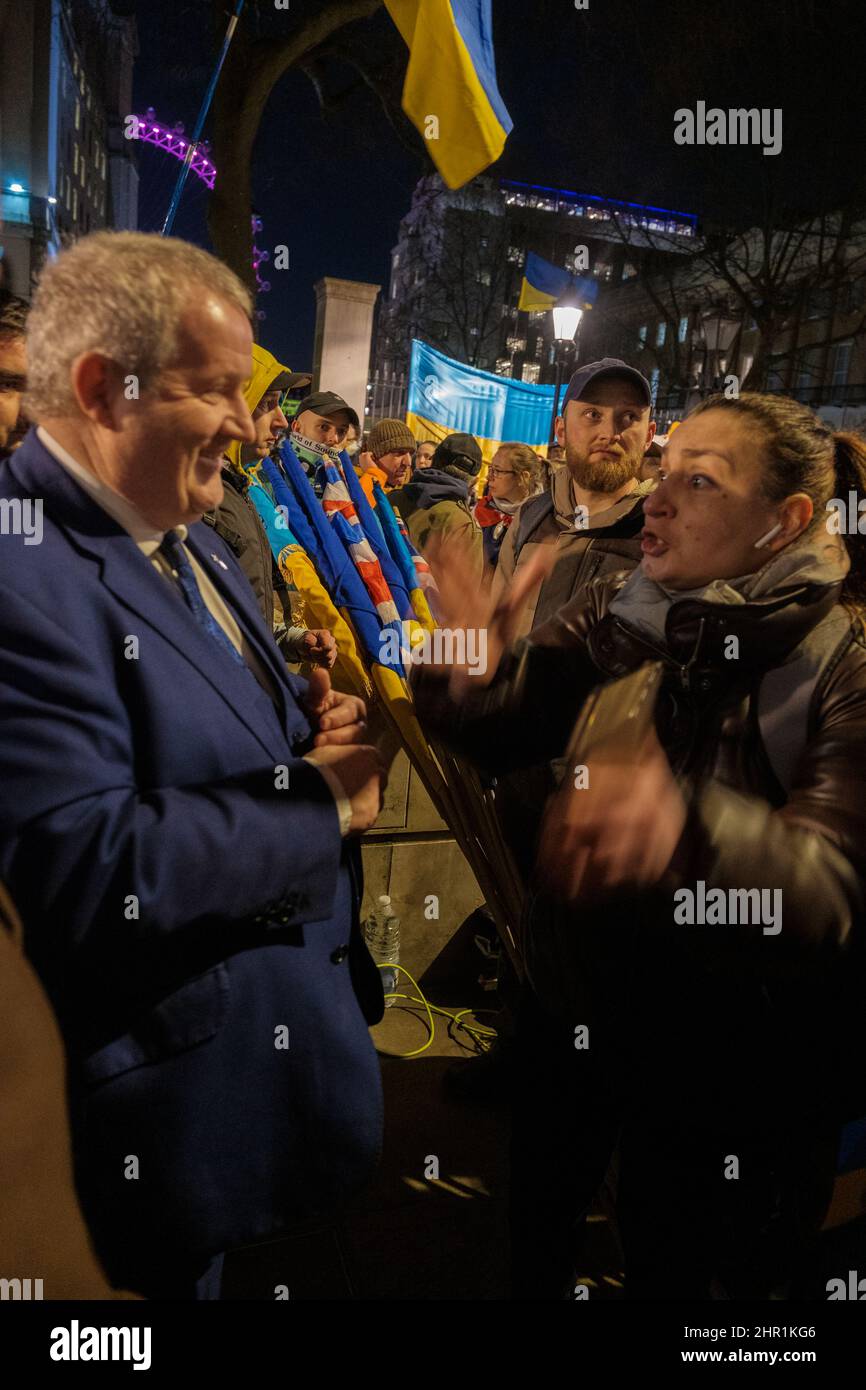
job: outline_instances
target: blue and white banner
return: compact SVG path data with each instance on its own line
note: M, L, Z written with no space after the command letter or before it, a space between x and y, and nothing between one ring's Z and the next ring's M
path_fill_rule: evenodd
M554 387L533 385L502 377L459 363L417 339L412 344L407 412L407 423L417 439L428 438L438 442L452 432L466 432L478 438L486 461L490 460L502 441L518 441L542 449L548 444Z

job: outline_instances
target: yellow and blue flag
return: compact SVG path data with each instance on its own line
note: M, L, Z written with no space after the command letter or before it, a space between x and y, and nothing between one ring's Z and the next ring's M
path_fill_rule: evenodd
M590 277L579 277L529 251L526 258L518 310L534 312L551 309L568 290L574 292L581 307L588 310L594 304L598 293L598 282Z
M503 441L520 441L534 448L545 447L548 443L554 386L531 384L486 372L449 358L416 338L412 343L406 422L416 438L440 441L453 432L471 433L478 441L484 459L488 464Z
M436 626L422 585L426 580L431 588L435 589L435 583L428 564L413 545L407 530L378 482L374 482L373 489L377 517L380 523L386 546L404 582L414 614L421 626L432 632Z
M403 110L426 140L432 159L447 186L458 189L499 159L513 123L499 93L496 78L492 27L491 0L385 0L387 9L410 51L402 98Z
M359 653L354 633L335 606L320 579L311 559L288 527L285 510L281 513L254 473L248 494L264 525L274 558L281 573L297 590L303 602L305 621L311 627L331 630L336 641L338 653L335 672L338 688L352 690L366 700L370 698L373 688L369 675Z

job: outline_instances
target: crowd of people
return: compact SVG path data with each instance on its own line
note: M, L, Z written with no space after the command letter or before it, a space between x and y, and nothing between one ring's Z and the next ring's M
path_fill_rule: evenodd
M82 239L45 267L30 307L10 299L0 307L0 653L4 714L0 736L0 946L2 1273L48 1270L46 1297L218 1298L224 1252L283 1233L301 1218L332 1210L369 1180L382 1148L382 1089L369 1027L383 1016L382 983L360 934L360 835L375 824L388 775L362 700L331 685L338 642L307 616L274 559L258 500L285 437L316 490L327 462L353 468L372 507L384 494L435 571L440 623L486 633L487 670L420 663L411 676L421 726L482 769L523 888L519 958L504 961L498 1047L451 1077L466 1097L499 1094L512 1106L510 1221L515 1298L572 1298L589 1207L603 1193L620 1239L631 1298L789 1298L803 1286L832 1190L841 1124L866 1112L862 1017L866 743L866 540L827 526L830 500L866 495L866 445L784 396L708 397L658 449L649 383L636 367L609 357L574 372L546 459L522 442L503 442L489 460L469 433L417 441L403 420L384 418L365 431L354 406L253 343L251 297L232 273L206 252L175 239L101 232Z

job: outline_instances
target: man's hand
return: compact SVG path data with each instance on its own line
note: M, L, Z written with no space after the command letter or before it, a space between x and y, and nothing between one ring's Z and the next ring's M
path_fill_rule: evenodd
M349 747L324 746L318 748L306 757L314 765L325 765L338 777L353 811L348 833L365 831L373 825L382 808L384 791L387 784L387 772L378 752L373 746L353 744Z
M326 670L332 669L337 659L337 646L333 634L327 630L307 630L299 645L299 659Z
M606 891L627 886L644 887L658 882L668 868L686 823L687 805L653 730L638 761L617 762L612 748L609 761L601 749L586 766L586 786L575 785L574 769L568 769L562 787L550 801L542 823L537 864L538 875L546 890L562 901L589 900Z
M314 740L314 748L320 748L329 745L359 744L366 735L366 706L360 698L333 690L326 670L317 667L310 676L307 693L304 701L305 707L317 731Z

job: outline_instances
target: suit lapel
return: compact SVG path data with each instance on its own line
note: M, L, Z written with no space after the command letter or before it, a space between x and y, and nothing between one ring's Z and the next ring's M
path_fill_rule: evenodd
M248 675L221 650L219 644L200 627L181 596L142 553L131 536L103 511L40 443L32 430L10 462L10 468L29 493L43 499L46 515L66 532L74 547L99 559L103 584L126 607L195 668L250 731L275 763L283 761L285 749L277 738L277 724L285 732L287 697L291 695L284 668L274 661L257 631L255 600L250 589L250 609L239 578L227 585L210 556L215 545L202 546L196 539L191 543L197 558L229 603L248 641L273 673L283 706L272 719L258 720L251 695Z
M244 636L274 680L281 703L281 716L285 719L287 698L294 705L294 698L288 682L285 664L274 639L268 634L252 588L243 573L239 573L236 561L211 528L200 522L189 528L187 545L242 627Z

